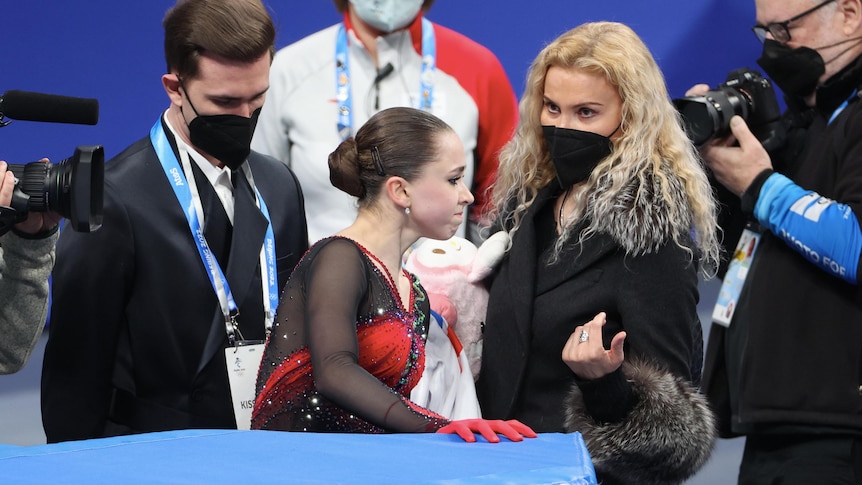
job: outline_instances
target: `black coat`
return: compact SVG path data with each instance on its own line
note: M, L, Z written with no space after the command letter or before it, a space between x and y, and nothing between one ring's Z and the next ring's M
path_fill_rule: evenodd
M625 349L627 359L646 356L676 376L696 383L699 379L703 347L701 326L696 309L698 298L697 263L692 261L692 255L671 241L665 242L658 251L638 256L627 255L621 246L607 233L595 234L580 247L568 247L557 264L545 267L536 234L537 215L552 208L555 191L545 188L529 210L492 282L484 334L482 365L477 390L483 416L490 419L518 419L541 432L564 432L564 399L574 384L575 376L562 360L562 350L570 334L602 311L607 312L607 322L603 330L604 345L607 349L613 336L624 329L627 333Z
M862 287L839 278L810 261L796 248L812 244L803 237L791 244L769 231L765 231L756 252L729 329L714 323L710 331L704 369L704 388L717 415L722 437L767 433L818 434L862 434ZM784 149L771 155L776 170L802 188L843 204L852 211L842 225L817 224L817 231L837 240L858 238L862 219L862 105L857 94L862 87L862 56L818 89L816 109L798 109L791 98L785 118L793 126ZM835 109L849 98L849 103L832 123L827 123ZM761 185L746 190L752 201L759 198ZM736 244L740 234L728 230L728 244ZM856 277L862 276L862 258L854 260ZM823 262L837 257L827 252L818 256ZM739 208L738 199L724 206ZM727 216L747 216L739 210ZM848 230L853 218L857 227Z
M553 189L544 188L528 211L492 283L484 335L482 363L476 390L485 419L518 419L539 432L581 432L601 483L680 483L695 473L707 460L714 441L714 420L705 398L697 392L703 354L702 330L696 308L698 300L697 255L674 242L669 234L676 230L681 244L693 247L685 231L688 221L670 219L662 195L657 194L638 211L624 202L637 199L628 196L639 184L634 180L608 207L601 231L563 251L558 262L547 266L549 238L536 235L553 232ZM562 349L575 328L588 322L600 311L608 314L601 336L606 350L616 333L626 331L624 364L620 369L594 381L578 380L562 359ZM671 203L688 204L681 191Z
M103 226L93 233L79 233L64 229L58 245L49 339L45 351L41 391L43 423L48 442L182 428L236 428L223 350L227 344L224 321L213 289L180 206L148 137L130 146L106 165ZM291 271L308 246L302 192L292 172L278 160L252 152L248 160L257 187L268 207L274 230L279 291L284 285ZM240 311L240 327L246 339L264 339L259 258L267 221L259 211L242 218L238 201L229 265L225 273Z

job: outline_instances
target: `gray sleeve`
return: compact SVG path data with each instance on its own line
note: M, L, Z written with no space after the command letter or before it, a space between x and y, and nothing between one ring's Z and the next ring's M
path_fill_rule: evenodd
M23 239L11 231L0 237L0 361L0 374L8 374L16 372L24 366L38 341L46 320L48 301L48 278L53 267L55 256L55 245L59 234L57 232L43 239Z

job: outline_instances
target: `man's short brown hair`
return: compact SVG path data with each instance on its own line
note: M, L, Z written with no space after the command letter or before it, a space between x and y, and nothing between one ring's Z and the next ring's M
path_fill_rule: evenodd
M275 27L266 7L258 0L180 0L164 15L163 26L165 31L164 46L168 72L176 73L182 78L193 78L197 75L200 55L205 52L238 62L253 62L268 52L272 58L275 51Z

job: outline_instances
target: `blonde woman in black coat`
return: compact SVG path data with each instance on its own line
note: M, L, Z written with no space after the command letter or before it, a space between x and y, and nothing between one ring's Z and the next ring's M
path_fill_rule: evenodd
M713 416L698 389L703 355L702 331L696 308L698 300L698 270L709 272L719 257L714 202L708 179L669 99L662 74L646 46L630 28L618 23L601 22L582 25L560 36L540 52L529 73L516 134L502 152L498 179L494 188L492 220L511 235L511 246L493 280L485 329L482 369L477 386L484 418L520 420L540 432L581 431L602 483L678 483L695 473L708 457L714 440Z

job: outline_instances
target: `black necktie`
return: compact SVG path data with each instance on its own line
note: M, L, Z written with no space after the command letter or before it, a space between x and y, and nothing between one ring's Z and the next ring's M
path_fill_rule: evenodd
M221 201L212 185L205 176L195 162L191 164L204 213L204 233L207 243L223 271L226 271L231 244L232 234L232 226Z
M240 215L247 210L258 211L255 200L255 196L249 183L242 170L238 169L231 172L231 179L234 189L234 222L239 211Z
M255 241L253 246L249 246L249 228L253 221L260 217L260 210L256 205L254 192L247 178L241 169L232 171L231 177L234 188L234 240L235 250L247 252L256 258L260 253L262 241ZM245 339L260 340L265 339L264 330L264 315L260 268L255 259L252 263L254 267L254 276L250 281L246 292L237 287L233 293L238 299L237 303L240 307L239 326ZM244 261L247 254L236 254L237 261ZM239 294L246 296L239 302ZM228 278L232 277L232 273L228 273Z

